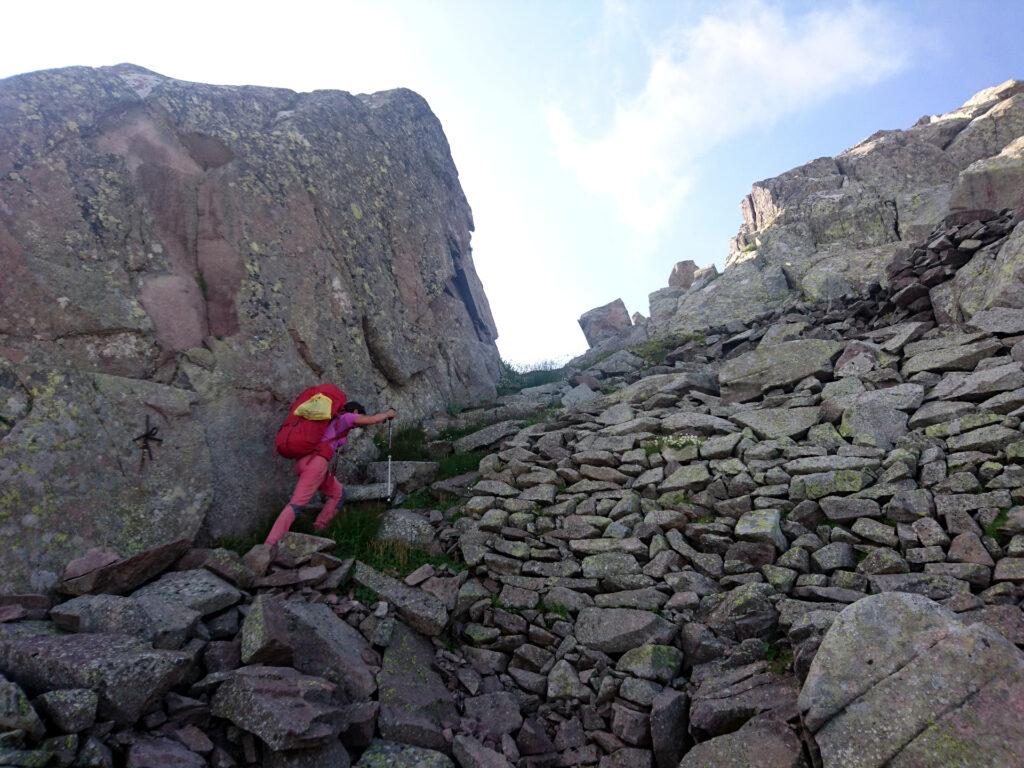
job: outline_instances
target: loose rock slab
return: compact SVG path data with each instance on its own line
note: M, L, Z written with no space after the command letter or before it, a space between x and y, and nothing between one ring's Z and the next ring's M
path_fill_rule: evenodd
M306 749L324 744L337 736L342 726L342 712L331 703L336 686L322 679L301 674L293 669L284 667L251 666L236 670L230 678L220 686L211 702L211 711L215 716L227 719L239 727L256 735L274 750Z
M354 768L455 768L455 764L444 754L440 752L415 746L384 740L374 740L356 763Z
M661 644L669 644L676 633L676 628L670 623L652 612L625 608L583 608L579 614L576 626L576 638L585 645L607 653L620 653L646 643Z
M433 648L425 639L399 623L385 653L383 666L378 678L380 707L379 728L383 737L407 744L413 744L429 749L448 749L442 730L458 724L458 715L453 699L433 666L434 658Z
M61 688L88 688L99 694L100 714L123 724L132 724L166 693L184 679L192 663L190 654L178 651L155 650L136 638L121 635L99 634L80 634L76 635L47 635L0 640L0 672L34 695Z
M188 539L183 539L146 550L126 559L116 559L116 555L102 550L95 550L69 564L64 574L60 589L67 594L78 595L93 593L123 594L132 590L166 570L188 549L192 542Z
M799 339L754 350L727 361L720 367L719 380L723 396L731 400L751 399L762 391L775 387L794 383L829 368L832 362L844 349L845 343L815 339Z
M697 745L684 756L677 768L749 768L754 765L760 768L804 768L806 764L803 758L801 742L794 732L783 722L771 717L755 718L736 732L716 737Z
M814 733L824 764L854 768L929 766L933 765L988 766L1019 764L1024 751L1024 734L1018 726L1024 714L1024 654L994 630L984 624L963 625L954 613L920 595L888 592L860 600L841 612L824 638L800 694L799 705L805 725Z
M422 590L409 587L361 562L357 562L353 574L353 579L360 585L372 590L382 598L395 606L402 617L411 627L429 636L439 636L448 622L448 613L443 603L437 598Z

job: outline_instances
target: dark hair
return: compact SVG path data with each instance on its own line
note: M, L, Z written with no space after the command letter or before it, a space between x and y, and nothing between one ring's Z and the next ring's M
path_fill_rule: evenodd
M361 415L366 415L366 408L360 403L356 401L348 401L342 410L347 413L357 413Z

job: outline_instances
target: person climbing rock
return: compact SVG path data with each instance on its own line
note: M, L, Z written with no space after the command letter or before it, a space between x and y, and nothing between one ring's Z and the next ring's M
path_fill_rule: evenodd
M330 469L336 451L347 443L348 433L355 427L371 426L394 418L396 413L392 408L369 416L361 403L347 400L343 392L332 385L322 385L305 390L293 403L288 418L279 431L275 442L278 452L287 458L295 459L294 471L299 477L290 499L278 516L265 541L269 546L278 543L290 529L302 507L308 503L318 489L324 496L324 506L314 522L314 528L319 531L324 530L335 517L344 496L344 488Z

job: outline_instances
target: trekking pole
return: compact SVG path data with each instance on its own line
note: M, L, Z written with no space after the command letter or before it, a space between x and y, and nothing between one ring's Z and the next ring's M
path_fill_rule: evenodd
M388 419L388 453L387 476L387 500L390 505L392 497L392 433L393 419Z

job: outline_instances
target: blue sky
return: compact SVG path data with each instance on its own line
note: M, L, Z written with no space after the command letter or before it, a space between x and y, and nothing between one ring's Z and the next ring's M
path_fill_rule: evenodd
M56 2L5 7L7 28L18 30L0 51L0 76L71 64L100 65L129 61L174 77L208 82L367 92L404 85L425 95L443 123L475 217L474 256L499 327L499 347L506 358L519 364L566 357L586 349L575 319L585 310L621 296L631 312L647 313L647 294L665 285L672 265L682 259L722 266L729 239L740 225L739 202L753 182L852 145L878 129L908 127L922 115L948 111L984 87L1024 75L1024 3L1014 0L874 0L822 2L751 0L699 2L424 0L304 2L177 2L171 6L97 0L90 3Z

